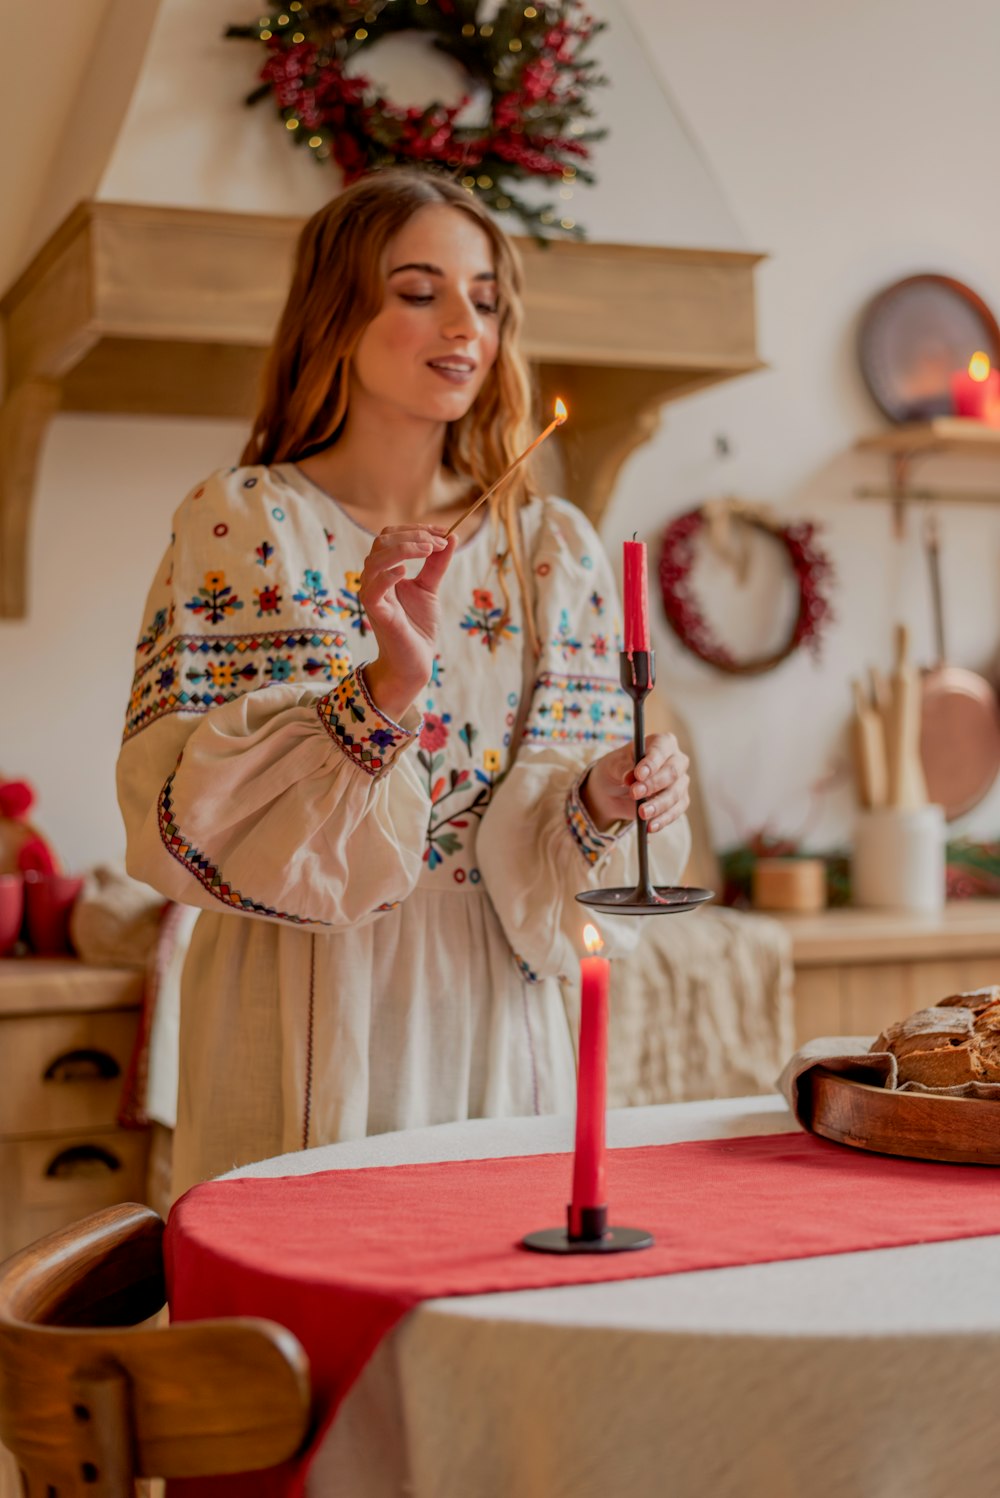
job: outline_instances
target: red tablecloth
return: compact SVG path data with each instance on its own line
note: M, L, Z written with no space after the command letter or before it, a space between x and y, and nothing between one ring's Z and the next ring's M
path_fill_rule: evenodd
M165 1238L170 1302L174 1319L250 1314L273 1318L296 1333L311 1358L317 1415L317 1437L300 1461L266 1473L176 1486L186 1494L292 1495L302 1492L309 1460L342 1399L384 1335L419 1301L438 1297L616 1280L1000 1233L1000 1179L991 1167L952 1166L860 1154L806 1134L782 1134L614 1150L609 1158L613 1223L650 1229L657 1241L651 1250L609 1256L559 1257L526 1252L517 1245L526 1232L563 1222L572 1158L563 1154L344 1170L295 1177L215 1181L192 1189L172 1209Z

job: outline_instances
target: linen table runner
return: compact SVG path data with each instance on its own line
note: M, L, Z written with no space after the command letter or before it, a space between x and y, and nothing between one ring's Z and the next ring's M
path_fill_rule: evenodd
M991 1167L957 1166L860 1154L811 1135L793 1133L616 1149L608 1154L612 1223L649 1229L657 1240L651 1250L606 1256L558 1257L527 1252L516 1245L526 1232L564 1222L572 1159L564 1154L360 1168L281 1178L248 1178L210 1182L188 1191L170 1213L165 1244L172 1316L176 1321L241 1314L270 1317L296 1333L310 1357L316 1406L316 1436L298 1461L262 1473L169 1485L171 1493L293 1496L302 1492L309 1463L337 1408L380 1341L406 1313L425 1299L644 1277L1000 1233L1000 1179Z

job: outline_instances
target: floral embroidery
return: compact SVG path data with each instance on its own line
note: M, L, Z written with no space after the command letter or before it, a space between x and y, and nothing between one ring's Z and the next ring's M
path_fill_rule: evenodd
M429 712L425 714L419 736L419 742L421 747L433 752L444 747L448 739L449 731L447 726L450 722L450 713L439 716Z
M262 617L279 613L282 596L276 584L262 588L255 588L254 593L257 603L257 616Z
M606 658L608 649L608 645L607 638L602 635L593 635L591 638L591 650L595 657L602 659Z
M484 751L484 769L452 768L444 774L444 748L448 740L450 715L427 714L424 719L417 758L426 775L426 783L432 810L427 830L423 859L432 871L448 857L462 851L464 845L460 834L468 828L472 818L480 819L490 802L500 766L500 757L497 751ZM441 814L451 797L479 782L472 801L446 815Z
M361 581L361 573L356 571L346 571L344 586L340 589L337 602L341 619L350 620L350 627L359 630L362 637L371 629L358 595Z
M304 662L303 669L309 677L319 676L328 681L338 681L351 671L352 664L350 656L338 649L337 653L325 655L321 660L311 656ZM345 644L344 635L337 635L335 643L341 647Z
M471 635L477 634L492 654L501 642L519 632L519 627L504 617L504 610L495 604L492 591L478 588L473 590L473 600L471 608L467 608L465 617L459 626Z
M475 741L479 735L479 730L470 723L466 722L458 733L458 737L462 741L471 757L473 753L473 746Z
M595 590L590 596L589 601L592 611L599 617L603 615L604 611L604 598Z
M216 688L232 687L236 685L235 674L237 670L237 663L230 661L223 662L212 662L207 665L205 673L210 684Z
M314 569L305 569L301 589L292 596L295 602L310 605L318 618L324 618L338 606L330 596L329 590L323 581L321 573Z
M275 547L265 539L255 548L256 564L266 568L269 564L270 560L274 553Z
M224 572L219 571L210 571L205 574L203 586L198 590L198 595L185 604L186 608L197 615L205 615L210 623L218 623L228 615L243 608L243 603L237 596L230 585L226 584Z
M609 677L560 675L546 672L536 682L531 711L524 733L525 739L535 742L623 742L632 736L632 704L618 681Z
M314 651L337 651L345 642L340 632L315 631L308 629L233 635L182 635L172 637L150 660L142 664L135 673L124 733L125 741L166 714L177 712L202 713L240 695L243 691L266 685L271 678L267 663L279 652L292 652L292 660L315 660ZM208 663L232 659L236 664L232 687L213 687L208 679Z
M557 636L552 642L553 646L560 651L564 660L571 659L582 649L582 643L574 636L568 610L564 608L561 610Z
M583 555L580 560L580 565L587 570L592 570L594 565L593 559L588 555Z
M359 668L348 675L317 703L317 712L326 730L347 756L373 777L387 766L391 754L412 739L413 734L383 715L368 694Z
M223 671L223 663L208 662L203 669L190 668L187 675L187 683L197 688L203 681L213 688L214 692L209 700L209 704L217 704L230 700L240 693L235 690L230 690L224 695L218 695L221 688L237 688L241 679L249 685L257 674L256 669L250 664L231 663L231 669Z
M267 658L265 673L271 682L287 682L295 680L295 663L293 657L289 656L280 657L276 656Z
M324 527L324 533L329 551L335 550L336 542L335 534Z
M169 623L168 610L162 608L157 610L142 636L137 644L137 651L147 655L152 649L156 642L165 633Z
M432 664L430 680L428 686L432 688L440 688L445 674L445 667L442 661L440 654L435 654Z

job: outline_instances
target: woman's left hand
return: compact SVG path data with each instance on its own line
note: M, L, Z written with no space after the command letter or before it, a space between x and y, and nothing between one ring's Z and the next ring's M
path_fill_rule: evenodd
M644 758L633 766L634 750L630 743L606 754L592 765L582 787L581 796L588 812L598 829L605 832L617 820L634 820L638 814L654 834L682 817L688 806L690 792L689 759L680 749L673 733L655 733L647 738Z

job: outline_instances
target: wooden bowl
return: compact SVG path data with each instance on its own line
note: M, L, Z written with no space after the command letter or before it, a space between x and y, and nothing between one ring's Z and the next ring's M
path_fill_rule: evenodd
M822 1137L863 1150L926 1160L1000 1166L1000 1100L889 1090L816 1068L811 1077L811 1129Z

